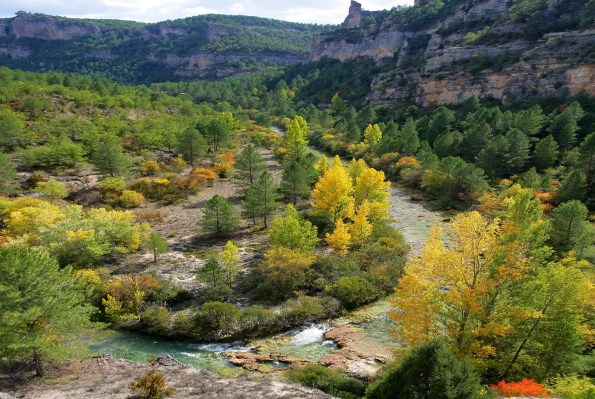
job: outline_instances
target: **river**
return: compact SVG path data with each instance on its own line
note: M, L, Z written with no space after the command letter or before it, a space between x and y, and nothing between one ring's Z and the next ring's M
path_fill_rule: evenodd
M94 352L108 354L118 358L133 360L145 360L150 356L166 353L183 363L228 375L242 372L239 368L235 367L228 363L222 352L231 351L246 351L256 347L264 351L280 353L294 357L317 361L326 354L336 349L333 343L324 339L324 333L335 326L349 322L361 327L367 339L385 346L389 352L390 348L388 336L393 324L388 317L389 306L388 301L384 299L329 322L302 327L270 338L255 340L243 345L186 342L148 336L125 332L109 332L94 341L91 348ZM391 217L394 227L402 233L406 242L411 246L411 255L418 254L430 231L431 226L444 224L444 215L432 210L421 202L412 200L405 190L393 184L390 190Z

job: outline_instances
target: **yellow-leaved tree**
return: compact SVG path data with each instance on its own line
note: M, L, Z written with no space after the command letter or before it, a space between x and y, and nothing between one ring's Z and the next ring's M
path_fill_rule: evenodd
M547 224L542 221L539 203L530 191L515 189L505 198L498 218L489 218L477 212L464 213L454 217L450 244L446 247L440 229L434 228L421 254L405 265L404 274L395 290L396 296L391 301L395 308L390 316L397 323L396 334L402 343L412 346L436 337L442 337L449 343L452 350L472 360L476 369L493 380L530 376L540 379L570 370L578 355L583 349L581 337L585 330L582 320L585 293L591 292L579 268L580 263L571 256L559 262L549 261L551 249L545 245Z
M351 235L349 231L349 227L340 219L335 222L335 228L332 234L327 233L325 239L326 241L333 250L340 255L344 255L348 253L351 242Z
M332 165L317 182L312 192L312 206L314 210L314 214L325 219L333 225L340 219L350 217L353 213L353 197L352 199L353 188L351 180L339 157L336 156Z
M372 234L373 226L368 220L370 213L370 207L368 201L364 199L364 202L358 207L356 212L353 218L353 224L351 224L349 229L351 237L352 244L356 247L360 247L364 245Z

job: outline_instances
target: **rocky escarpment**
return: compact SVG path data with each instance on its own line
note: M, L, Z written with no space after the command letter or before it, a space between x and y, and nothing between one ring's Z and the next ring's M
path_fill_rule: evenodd
M101 34L101 29L93 24L42 15L38 15L19 12L16 17L10 19L0 20L0 37L9 37L13 36L17 39L22 38L35 38L43 40L71 40L78 37L89 36L97 36Z
M264 64L289 64L307 61L311 41L314 35L324 30L321 26L275 21L253 17L208 15L150 24L121 21L81 20L20 12L14 18L0 19L0 65L39 71L56 70L66 72L78 72L83 69L89 72L97 72L115 80L127 83L148 83L156 81L200 78L223 77L258 69Z
M575 23L576 28L568 29L580 15L580 10L564 14L558 0L550 0L543 12L545 22L565 17L566 24L552 23L553 29L559 26L562 31L547 32L541 35L530 35L525 24L511 16L511 2L507 0L450 0L448 13L444 13L433 20L418 18L424 12L428 13L422 0L409 13L389 12L372 14L353 6L342 29L322 34L314 39L310 60L316 61L326 57L346 61L368 56L384 69L372 81L368 102L375 104L398 104L416 103L423 106L461 102L472 96L508 101L519 100L534 96L562 96L580 93L595 95L595 24ZM419 19L411 22L408 17Z
M52 369L44 379L34 379L24 384L10 385L16 381L7 380L5 385L0 378L0 395L22 399L60 399L64 398L123 399L132 397L129 387L132 380L153 369L166 376L167 384L175 389L173 397L178 399L245 398L276 399L280 398L291 399L332 399L332 397L319 391L299 386L258 379L252 380L245 378L228 379L218 376L207 371L183 365L168 356L159 357L153 364L114 359L106 356L85 360L74 360L64 365Z

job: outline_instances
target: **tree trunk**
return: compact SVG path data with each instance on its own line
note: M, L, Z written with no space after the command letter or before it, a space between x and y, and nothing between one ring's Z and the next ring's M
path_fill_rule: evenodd
M35 365L36 376L39 377L44 377L45 375L45 371L44 369L42 360L40 355L36 352L35 352L33 356L33 358Z

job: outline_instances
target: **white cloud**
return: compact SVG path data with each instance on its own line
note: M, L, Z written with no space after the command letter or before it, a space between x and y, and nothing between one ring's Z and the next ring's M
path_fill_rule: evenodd
M302 0L298 3L294 0L183 0L1 0L0 5L0 17L9 17L19 10L74 17L123 19L150 22L181 18L208 13L237 14L252 15L301 22L308 22L326 24L336 24L342 22L347 14L350 0L328 0L324 2L317 0ZM369 10L389 9L399 4L412 4L414 0L361 0L363 8Z

